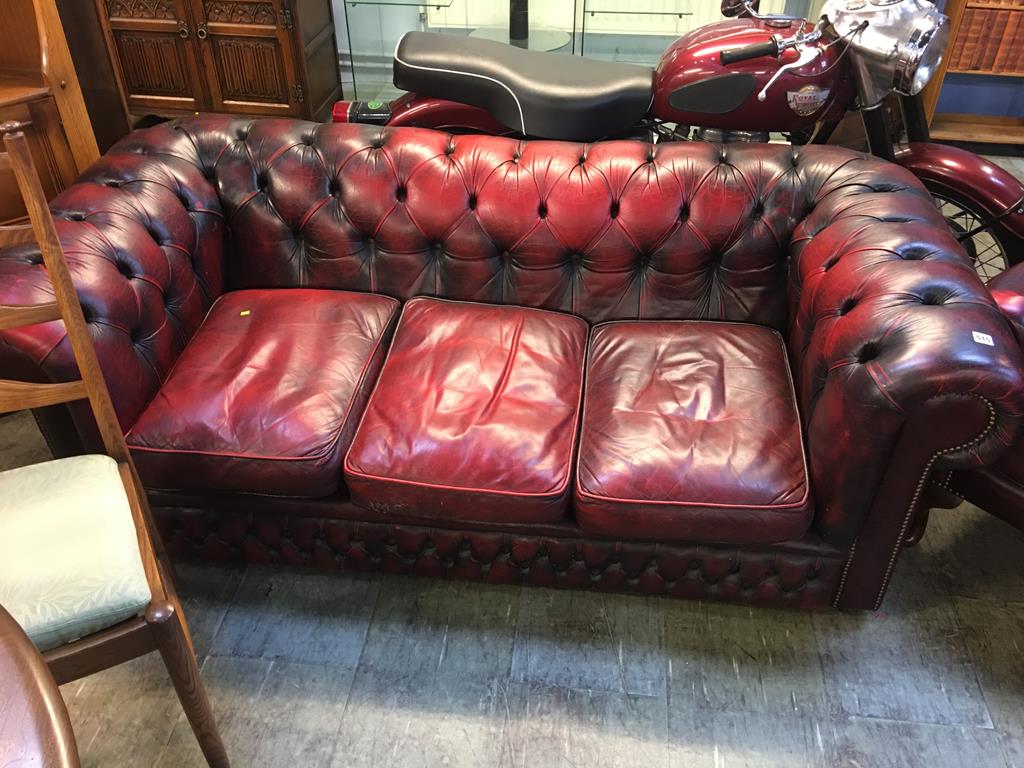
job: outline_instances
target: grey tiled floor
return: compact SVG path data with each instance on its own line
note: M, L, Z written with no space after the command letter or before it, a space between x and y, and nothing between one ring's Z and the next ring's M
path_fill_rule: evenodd
M618 595L517 588L387 576L342 576L273 569L180 564L179 583L214 706L235 767L340 768L367 766L661 767L930 766L1024 767L1024 536L966 503L956 510L936 512L923 543L905 553L882 611L872 614L810 614ZM201 766L199 754L158 657L154 655L63 687L85 766ZM27 414L0 419L0 469L47 458L40 438Z

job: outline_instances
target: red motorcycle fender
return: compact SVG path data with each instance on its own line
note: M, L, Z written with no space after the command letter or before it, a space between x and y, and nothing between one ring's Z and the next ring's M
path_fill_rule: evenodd
M446 130L494 135L504 135L514 133L514 131L496 120L490 113L478 107L447 100L408 93L397 99L391 103L392 113L388 126L415 126Z
M418 96L412 93L407 93L389 103L391 113L387 125L391 127L404 126L423 127L462 133L472 133L492 135L510 135L516 132L497 121L492 115L481 108L438 98ZM345 123L353 121L352 108L355 102L342 100L335 102L332 112L332 122Z
M1007 171L976 154L952 146L923 142L913 142L896 154L896 162L906 168L929 186L940 190L945 189L974 204L980 213L997 216L1014 207L1018 208L999 222L1014 235L1024 239L1024 213L1020 211L1024 195L1024 184Z

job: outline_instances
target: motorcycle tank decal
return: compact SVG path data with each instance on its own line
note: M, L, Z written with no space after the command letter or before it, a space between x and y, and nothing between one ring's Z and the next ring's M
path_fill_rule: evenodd
M675 109L706 114L722 114L734 111L746 101L756 90L758 80L748 73L730 73L692 82L677 89L669 95L669 104Z
M787 91L787 102L792 110L798 115L807 116L816 114L827 101L831 90L814 85L806 85L796 91Z
M764 21L750 18L735 18L698 28L681 37L666 50L658 64L655 75L655 95L652 107L652 114L659 119L680 124L724 129L786 132L811 128L818 120L839 119L854 100L854 89L847 61L840 61L844 48L841 44L826 48L823 41L821 55L802 67L784 72L772 85L764 102L758 100L757 93L767 85L780 66L797 58L797 51L786 51L781 59L768 55L724 66L720 61L721 51L767 42L774 33L788 38L794 34L802 22L795 21L787 28L769 27ZM716 113L689 108L681 109L673 105L672 97L675 92L692 84L729 74L746 74L754 79L755 90L731 111ZM819 109L810 114L801 114L792 108L788 93L798 92L809 84L828 93Z

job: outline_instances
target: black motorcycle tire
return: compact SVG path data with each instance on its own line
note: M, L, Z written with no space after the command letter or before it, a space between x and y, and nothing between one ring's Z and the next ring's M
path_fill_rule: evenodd
M971 239L962 243L982 280L988 282L997 274L1024 260L1024 240L1011 232L1001 222L996 222ZM953 191L946 187L922 180L946 219L951 229L958 238L966 232L964 223L982 222L991 216L983 211L976 201L961 193ZM953 209L949 207L944 210L943 202L960 209L967 216L962 221L960 215L950 215ZM986 237L992 241L998 252L983 241ZM983 249L983 253L978 252L979 246Z

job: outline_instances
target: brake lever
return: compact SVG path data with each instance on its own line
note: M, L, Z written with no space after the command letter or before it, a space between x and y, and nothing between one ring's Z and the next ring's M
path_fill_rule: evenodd
M786 71L802 67L809 63L818 57L821 53L820 49L816 46L805 46L800 49L798 59L792 62L781 66L775 73L761 91L757 94L757 99L762 102L766 100L768 91L778 78Z

